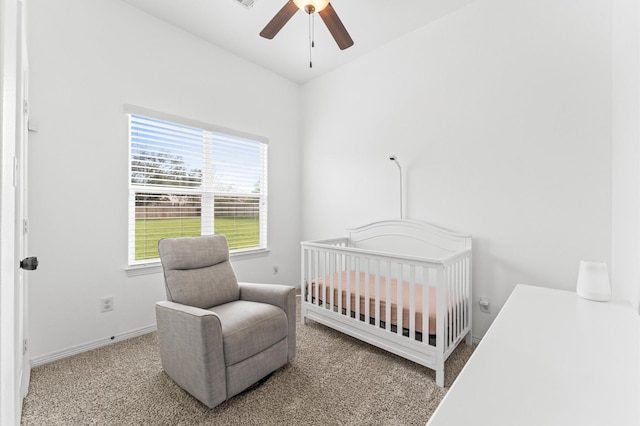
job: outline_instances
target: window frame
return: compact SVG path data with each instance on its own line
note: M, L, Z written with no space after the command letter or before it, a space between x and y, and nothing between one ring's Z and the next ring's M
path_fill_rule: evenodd
M235 258L247 258L262 256L268 254L268 153L269 140L265 137L182 117L156 111L132 105L124 105L123 111L126 123L126 138L128 146L127 169L127 180L128 192L127 215L128 220L127 235L127 265L126 270L129 277L149 273L162 272L159 258L140 260L135 260L135 195L136 191L140 192L141 187L132 183L131 174L131 164L132 150L130 120L130 115L137 115L156 120L164 121L194 128L204 131L223 135L228 137L248 140L264 144L266 150L264 166L262 173L264 180L262 194L256 197L260 200L259 215L259 247L234 249L230 250L230 257ZM212 192L212 188L204 189L197 190L189 190L185 192L203 194L207 193L215 196L234 195L230 194ZM171 191L171 187L159 188L147 186L144 191L153 192ZM208 235L202 231L200 235Z

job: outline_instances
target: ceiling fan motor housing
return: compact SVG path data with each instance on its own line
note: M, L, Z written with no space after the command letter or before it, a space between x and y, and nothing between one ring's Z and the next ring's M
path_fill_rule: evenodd
M315 12L319 12L326 8L329 3L329 0L293 0L297 7L302 10L309 14L311 14Z

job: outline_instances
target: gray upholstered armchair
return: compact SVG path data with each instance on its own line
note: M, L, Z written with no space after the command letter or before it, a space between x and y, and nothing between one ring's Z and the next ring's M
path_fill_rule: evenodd
M283 285L238 283L230 262L227 241L223 235L164 239L159 242L159 251L164 271L167 301L157 302L156 313L161 361L165 372L182 388L211 408L232 397L284 365L294 357L296 342L295 317L296 313L295 288Z

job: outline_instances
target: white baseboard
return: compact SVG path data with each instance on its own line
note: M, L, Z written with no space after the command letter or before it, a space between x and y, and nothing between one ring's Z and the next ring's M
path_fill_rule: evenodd
M30 364L32 368L69 357L75 355L95 349L112 344L116 342L125 340L136 337L156 331L157 327L155 323L152 325L110 337L97 340L58 351L52 352L41 356L35 357L30 359Z
M157 330L157 326L154 324L149 326L134 330L111 337L97 340L58 351L52 352L41 356L35 357L30 359L30 366L33 368L52 362L85 352L115 343L116 342L125 340L153 332ZM477 344L481 341L481 337L476 336L472 336L472 340L473 344Z

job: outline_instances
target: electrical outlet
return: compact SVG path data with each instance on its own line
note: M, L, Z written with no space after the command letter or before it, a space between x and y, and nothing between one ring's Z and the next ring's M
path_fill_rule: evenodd
M491 314L490 307L490 300L487 298L480 298L479 303L481 313L482 312Z
M114 310L113 309L113 299L112 295L107 297L103 297L101 300L101 311L102 313L110 311Z

